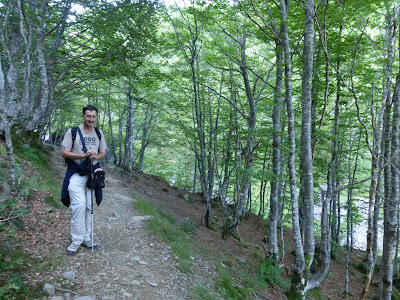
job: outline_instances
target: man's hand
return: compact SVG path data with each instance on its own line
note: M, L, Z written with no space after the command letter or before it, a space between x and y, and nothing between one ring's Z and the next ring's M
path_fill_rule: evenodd
M95 158L96 154L96 152L94 150L90 149L85 153L85 157L87 157L91 159Z
M62 156L63 158L76 159L88 158L98 160L103 158L106 156L106 152L104 151L100 151L96 156L96 151L92 149L90 149L85 153L74 153L70 151L71 150L64 147L63 146L62 152Z

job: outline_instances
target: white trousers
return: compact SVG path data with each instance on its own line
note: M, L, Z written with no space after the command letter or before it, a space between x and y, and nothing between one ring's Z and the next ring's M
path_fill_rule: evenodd
M70 179L68 190L70 195L71 203L72 214L71 225L71 231L72 243L79 245L84 241L88 241L91 240L91 232L92 228L91 219L91 213L92 197L91 193L93 190L93 197L94 197L94 190L87 188L86 183L89 176L81 176L77 173L74 173ZM95 199L93 198L93 202Z

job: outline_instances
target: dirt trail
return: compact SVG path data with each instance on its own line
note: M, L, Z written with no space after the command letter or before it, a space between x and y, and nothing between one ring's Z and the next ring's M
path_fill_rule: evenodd
M106 173L106 186L103 192L103 202L98 208L95 204L94 215L94 227L95 239L100 245L92 257L91 251L81 247L76 256L66 256L67 267L62 270L65 276L70 276L71 283L79 287L75 294L71 292L58 289L53 299L76 299L83 296L87 299L189 299L191 288L196 285L207 285L207 280L194 274L182 274L177 268L177 262L169 246L162 242L156 240L147 230L144 224L150 216L139 216L134 210L132 204L140 193L129 184L129 175L125 175L113 166L104 164L102 166ZM57 179L62 180L65 172L65 168L58 148L52 154L52 165ZM68 243L64 245L64 252Z

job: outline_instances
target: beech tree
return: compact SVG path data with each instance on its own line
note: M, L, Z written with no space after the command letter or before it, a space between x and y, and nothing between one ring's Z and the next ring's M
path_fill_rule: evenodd
M1 23L0 30L0 47L5 54L0 59L0 130L5 133L7 149L10 165L11 182L15 181L15 164L12 151L11 130L17 125L21 126L23 130L30 132L37 130L42 131L51 116L54 105L54 90L56 85L62 78L68 70L60 73L56 72L59 48L63 46L63 41L65 30L68 26L67 19L69 15L72 1L68 0L57 2L57 6L52 1L30 1L30 2L10 0L4 1L0 7L0 19Z

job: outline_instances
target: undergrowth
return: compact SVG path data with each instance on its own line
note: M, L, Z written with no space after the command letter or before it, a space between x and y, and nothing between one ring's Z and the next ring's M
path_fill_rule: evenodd
M21 139L14 138L13 140L14 152L17 157L24 159L32 163L36 169L38 174L34 176L29 179L28 189L41 189L49 191L51 195L45 198L45 202L57 208L63 208L62 204L59 198L60 187L53 174L51 170L50 160L49 156L51 151L53 151L53 147L49 145L45 146L39 143L34 143L31 145L25 145Z
M245 263L225 252L221 252L219 257L210 257L205 245L198 245L196 241L193 237L196 233L196 225L189 221L180 223L173 217L165 212L161 207L157 207L143 199L138 199L133 205L135 210L144 215L150 215L154 217L148 222L148 227L156 237L170 245L174 253L179 259L179 267L181 271L186 272L190 270L191 264L191 255L195 252L200 254L206 259L214 262L217 272L214 281L215 287L223 297L224 299L241 300L247 300L254 299L257 289L267 289L273 285L279 284L282 288L287 289L290 285L281 278L282 269L271 260L266 260L262 257L254 257L261 262L258 264L258 272L247 273L246 269L250 269L254 270L255 266ZM195 286L191 288L191 299L218 299L208 287L200 286ZM241 281L239 285L237 275L240 275ZM238 262L243 266L238 267Z
M15 135L13 137L13 147L16 163L16 175L18 180L12 191L5 194L0 194L0 299L32 299L41 298L44 296L42 292L43 284L38 284L34 286L29 285L24 282L24 273L31 271L39 273L50 269L60 264L60 259L48 257L43 260L36 259L31 257L18 246L18 242L15 237L16 232L24 228L23 217L29 215L29 207L26 203L34 197L37 190L44 189L48 191L51 196L47 197L48 203L56 207L60 207L59 195L59 187L50 171L49 158L49 152L38 143L31 145L24 144L20 138ZM0 144L0 181L7 182L9 177L8 166L8 162L6 159L6 151L4 145ZM34 167L34 175L24 176L27 168L25 161L29 161ZM0 190L0 193L5 191Z

